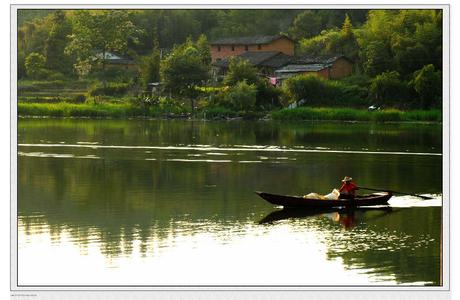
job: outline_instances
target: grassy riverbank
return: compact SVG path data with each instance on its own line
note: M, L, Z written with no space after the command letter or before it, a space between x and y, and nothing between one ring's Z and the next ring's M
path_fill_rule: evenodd
M348 121L361 121L390 122L414 122L418 121L427 122L442 122L442 110L420 110L404 111L393 109L374 111L369 111L360 109L342 108L317 108L299 107L301 108L289 109L284 109L277 111L271 113L271 117L276 120L292 121L305 120L325 120Z
M18 103L18 116L25 116L69 117L117 118L140 117L150 117L154 118L165 117L185 117L189 115L186 109L182 109L178 107L167 108L151 107L147 109L131 104L118 104L110 103L92 104L86 103L82 104L62 103ZM345 108L314 108L302 107L293 109L284 109L269 113L272 119L286 121L311 121L320 120L353 121L390 122L442 122L442 110L424 110L403 111L392 109L370 112L366 110ZM267 115L262 112L249 112L245 113L232 111L227 109L215 109L207 108L197 113L197 117L205 119L242 117L248 119L259 119Z
M140 117L144 116L149 117L175 116L177 117L182 116L186 113L185 110L175 109L168 109L168 110L155 107L147 109L130 104L116 104L112 103L90 104L86 103L82 104L62 103L18 103L18 116L35 116L58 117L90 117L99 118L104 117L117 118Z

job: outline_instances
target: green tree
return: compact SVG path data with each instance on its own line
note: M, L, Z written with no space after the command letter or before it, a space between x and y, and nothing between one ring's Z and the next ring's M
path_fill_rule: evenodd
M309 105L317 104L323 99L325 92L325 85L324 80L314 75L298 75L288 78L283 84L283 89L290 100L297 103L301 100L306 101L306 104Z
M211 63L212 59L211 55L211 51L206 35L202 34L198 37L198 38L196 42L196 49L197 49L202 60L203 64L208 65Z
M243 81L238 82L226 92L225 97L226 101L230 103L235 110L242 111L250 111L255 108L256 100L257 88L255 84L249 84Z
M41 54L33 52L34 53L29 54L25 60L25 69L27 74L30 78L37 79L43 74L46 60L46 58Z
M160 52L158 49L154 49L150 55L143 58L141 62L140 71L140 76L142 85L144 89L148 89L148 84L154 82L160 82Z
M52 18L52 26L47 39L46 38L44 49L44 53L46 60L46 67L51 70L69 74L72 70L73 66L72 60L70 56L64 53L65 48L68 42L68 35L70 35L72 31L72 27L65 14L62 10L58 10L53 13Z
M351 20L348 14L346 14L344 22L342 26L341 33L344 39L348 39L353 37L353 28Z
M74 12L73 21L73 33L70 37L70 42L66 48L66 53L75 55L77 60L75 66L76 70L82 75L86 75L93 68L96 63L100 62L102 67L103 73L105 73L106 60L108 52L117 52L124 53L127 49L129 39L135 39L135 35L138 31L128 17L128 12L124 10L78 10Z
M245 81L249 84L258 84L260 80L259 76L257 74L257 69L249 63L249 61L243 59L232 57L230 60L228 71L224 78L224 84L227 85L232 86L241 81Z
M402 106L407 106L408 103L404 103L403 101L408 99L408 87L406 83L402 81L398 72L394 71L388 71L390 72L385 72L378 75L371 81L370 90L370 95L375 104L383 105Z
M389 50L386 46L384 42L378 41L374 41L369 44L362 53L363 66L364 70L368 75L373 77L383 72L388 71L393 69L391 56Z
M309 38L316 35L320 33L321 27L321 17L316 14L310 10L306 10L297 15L294 20L292 26L288 29L289 34L292 38L297 40L303 38Z
M420 70L414 72L413 86L419 97L421 101L420 105L423 108L428 108L431 106L437 106L441 103L442 97L442 81L441 72L435 69L435 67L431 64L425 66Z
M209 77L209 67L203 63L198 51L194 46L187 43L183 44L183 45L175 47L171 53L160 63L160 75L165 89L170 91L173 94L187 99L191 101L192 113L195 109L195 99L197 96L197 91L196 87L203 84Z

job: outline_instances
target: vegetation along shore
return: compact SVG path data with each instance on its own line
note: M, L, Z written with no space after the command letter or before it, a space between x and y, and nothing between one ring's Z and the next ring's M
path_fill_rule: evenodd
M438 10L269 10L253 15L251 10L209 10L204 14L198 10L40 10L21 10L18 17L18 116L113 118L147 117L153 118L240 119L368 121L383 122L442 122L442 12ZM275 19L285 21L273 23ZM232 26L237 21L238 27Z

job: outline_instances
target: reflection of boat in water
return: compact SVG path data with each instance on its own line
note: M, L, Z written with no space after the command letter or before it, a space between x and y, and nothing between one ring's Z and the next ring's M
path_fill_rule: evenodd
M352 199L329 200L319 199L310 199L299 196L293 196L279 195L262 192L255 192L261 197L270 203L285 207L298 207L315 209L319 209L345 207L375 206L378 205L387 205L388 200L392 197L392 192L383 192L366 195L359 195Z
M334 208L312 209L286 208L279 210L274 211L270 213L258 222L259 224L274 223L272 222L288 219L294 219L305 218L317 215L328 214L334 213L332 219L342 224L346 228L354 227L352 226L356 223L355 216L355 212L381 211L385 214L392 212L392 207L363 207L361 208Z

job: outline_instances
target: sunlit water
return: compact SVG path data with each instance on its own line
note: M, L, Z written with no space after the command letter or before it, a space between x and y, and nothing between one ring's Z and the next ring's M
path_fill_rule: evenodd
M136 285L159 286L183 285L256 286L276 285L303 286L384 285L441 285L442 164L440 125L398 125L319 123L282 124L274 122L218 122L20 119L18 129L18 279L19 285ZM345 175L353 176L360 185L426 195L434 198L426 201L413 196L395 195L385 207L366 208L350 212L335 210L315 214L287 211L267 203L252 192L258 189L282 194L329 193Z

